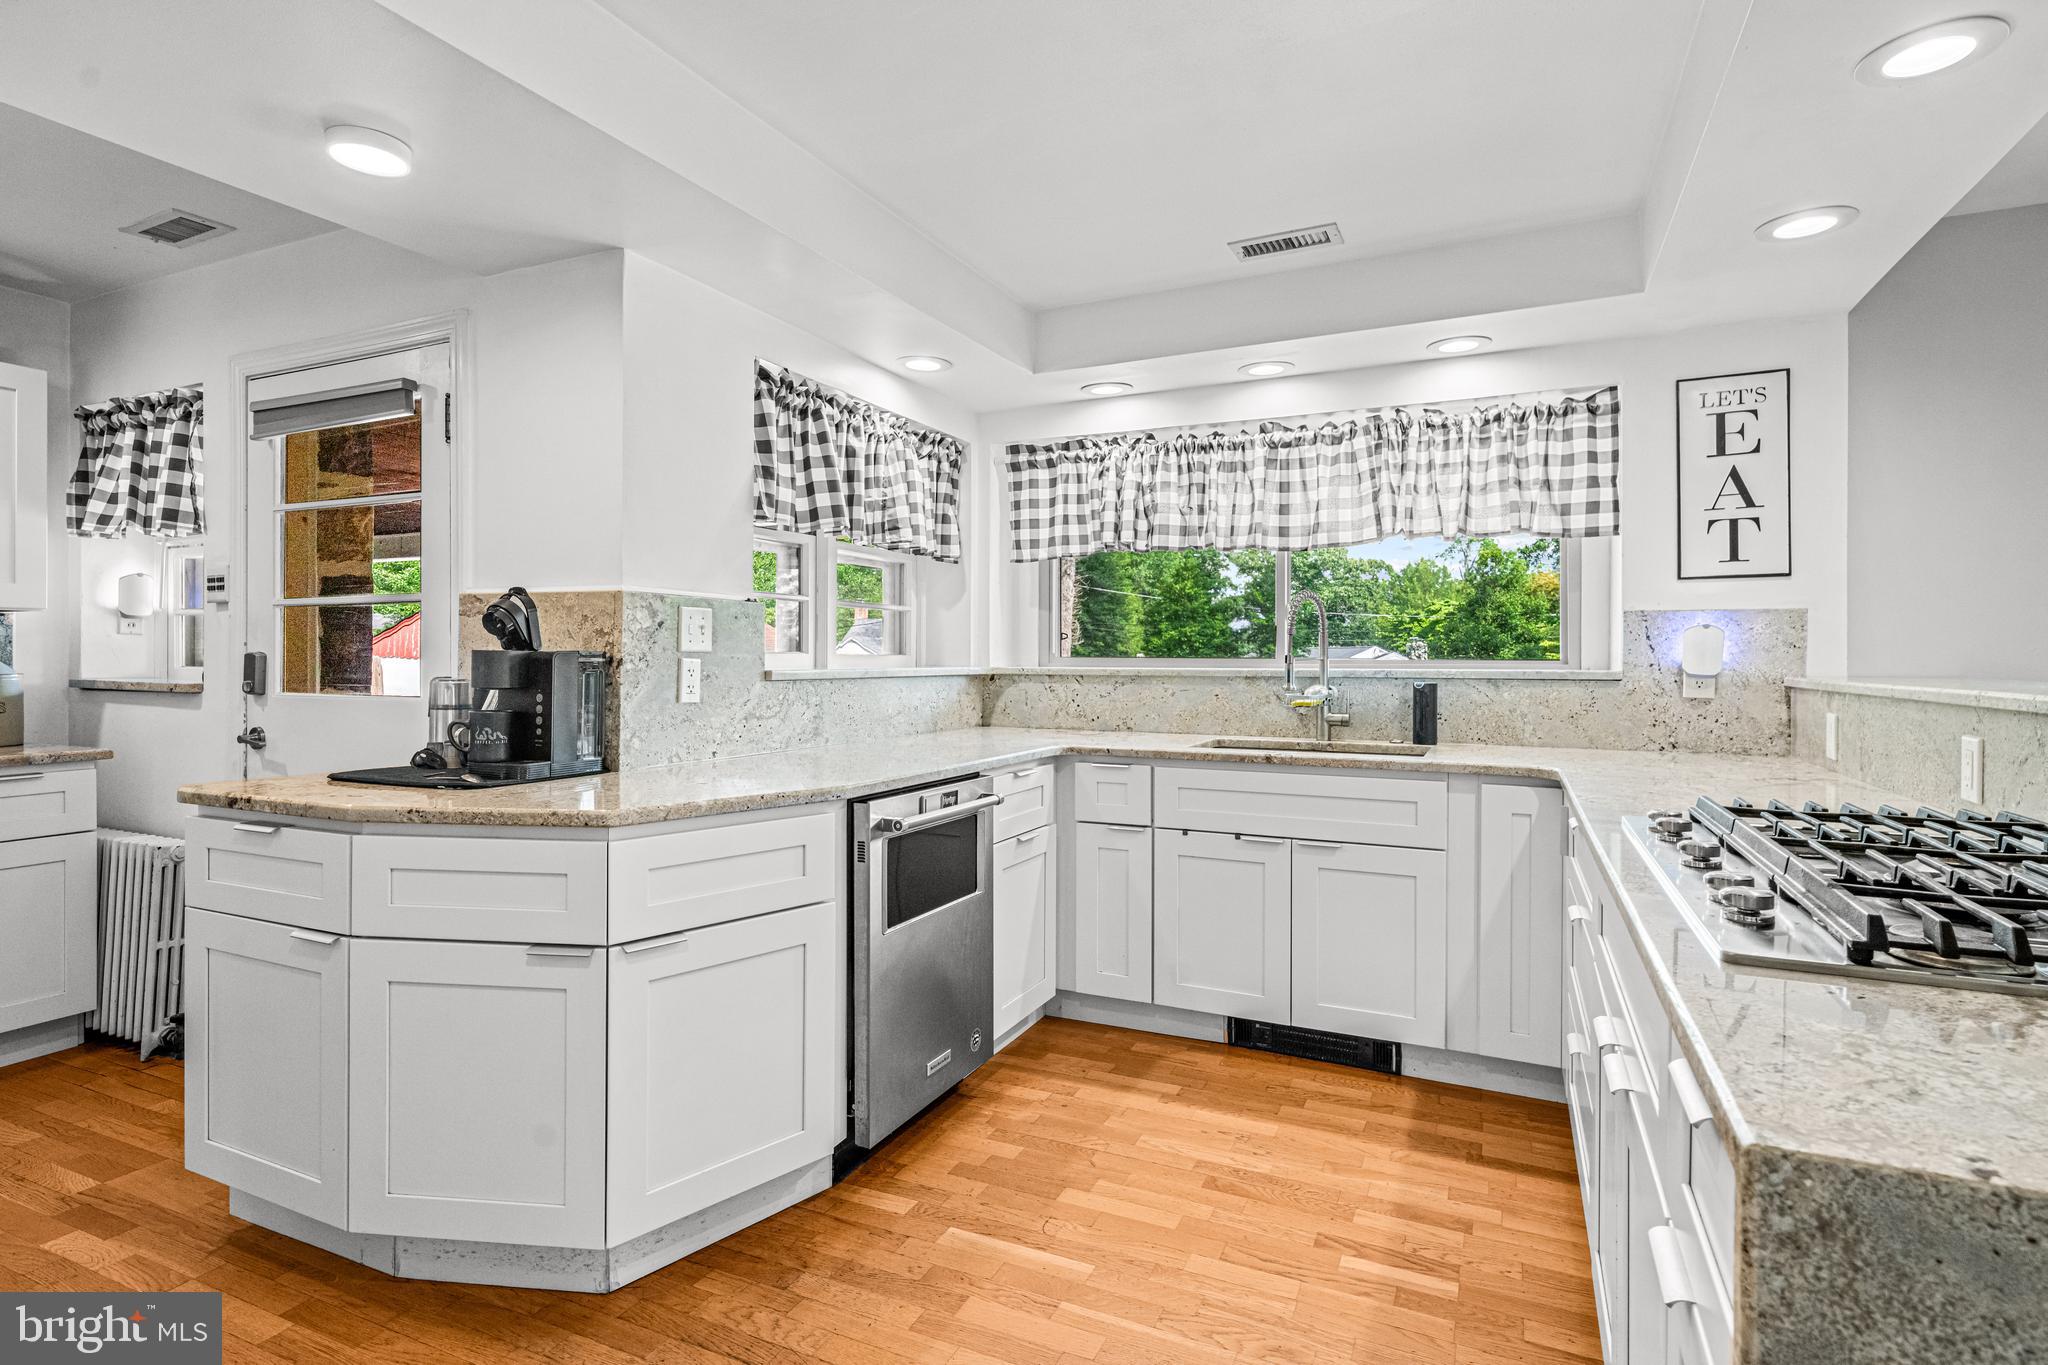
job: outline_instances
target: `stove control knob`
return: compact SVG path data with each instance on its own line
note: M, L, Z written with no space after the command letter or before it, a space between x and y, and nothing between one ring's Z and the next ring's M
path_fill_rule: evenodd
M1717 893L1731 887L1755 885L1755 877L1749 873L1730 870L1716 870L1704 874L1702 880Z
M1684 865L1689 868L1702 869L1718 869L1721 864L1722 847L1719 843L1709 839L1686 839L1678 844L1678 850L1683 856Z
M1760 930L1770 929L1775 923L1775 896L1771 891L1746 887L1732 887L1719 894L1724 918L1740 926Z
M1651 826L1659 839L1674 844L1691 832L1693 823L1690 817L1682 814L1659 814L1652 817Z

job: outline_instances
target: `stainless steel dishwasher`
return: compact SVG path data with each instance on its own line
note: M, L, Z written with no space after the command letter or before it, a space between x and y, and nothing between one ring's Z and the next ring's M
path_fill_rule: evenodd
M987 1060L993 1045L992 809L1001 802L990 778L979 775L865 799L852 805L852 1001L853 1143L869 1150Z

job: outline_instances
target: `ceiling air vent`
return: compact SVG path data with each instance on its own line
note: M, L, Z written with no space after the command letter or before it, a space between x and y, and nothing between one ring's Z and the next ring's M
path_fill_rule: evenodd
M1337 225L1333 222L1317 226L1233 241L1228 244L1240 260L1255 260L1317 247L1342 244L1343 238Z
M120 229L125 233L175 247L182 247L234 231L230 225L182 210L167 210Z

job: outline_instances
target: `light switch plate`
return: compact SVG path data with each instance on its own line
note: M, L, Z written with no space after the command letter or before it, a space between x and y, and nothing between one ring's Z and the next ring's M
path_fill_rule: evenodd
M1984 800L1984 742L1982 737L1966 735L1961 737L1960 749L1959 794L1962 800L1980 802Z
M680 611L680 649L685 652L710 652L713 648L713 611L709 608L683 607Z
M680 659L678 694L677 699L679 704L698 704L701 700L703 669L703 659L686 655Z
M1825 718L1824 755L1827 760L1833 761L1838 759L1838 715L1830 711Z

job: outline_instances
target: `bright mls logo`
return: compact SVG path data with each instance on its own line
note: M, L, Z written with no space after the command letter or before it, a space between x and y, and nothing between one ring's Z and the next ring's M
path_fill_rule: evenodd
M0 1359L11 1365L89 1357L102 1362L151 1362L155 1365L217 1365L222 1361L221 1296L217 1293L0 1293L0 1348Z

